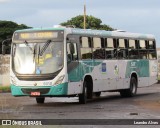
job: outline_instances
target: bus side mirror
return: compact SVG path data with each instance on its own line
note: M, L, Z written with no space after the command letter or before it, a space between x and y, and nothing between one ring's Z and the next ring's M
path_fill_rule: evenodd
M75 53L74 44L70 43L69 46L71 54L74 54Z
M2 54L5 55L8 49L9 50L10 50L10 46L12 39L10 38L7 39L2 42Z
M2 54L5 55L6 53L6 47L3 43L2 45Z

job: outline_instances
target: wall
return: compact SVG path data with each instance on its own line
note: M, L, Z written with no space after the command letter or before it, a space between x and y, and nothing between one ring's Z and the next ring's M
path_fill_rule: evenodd
M160 48L157 48L157 54L158 66L158 74L160 77Z
M9 75L10 77L10 72L9 74L10 70L9 72L10 62L10 55L0 55L0 86L6 86L10 84L9 77L10 79Z

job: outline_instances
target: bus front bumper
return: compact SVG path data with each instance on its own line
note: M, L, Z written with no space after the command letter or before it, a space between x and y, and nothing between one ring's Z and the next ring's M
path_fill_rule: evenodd
M64 83L54 86L21 86L11 85L11 92L13 96L34 96L32 95L34 92L40 94L39 96L60 96L67 95L68 87L68 83Z

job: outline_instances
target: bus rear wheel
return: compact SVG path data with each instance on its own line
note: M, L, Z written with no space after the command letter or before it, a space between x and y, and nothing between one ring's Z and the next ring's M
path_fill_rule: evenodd
M100 97L101 93L102 92L95 92L95 96L98 97Z
M129 89L125 89L120 91L120 95L123 97L132 97L136 95L137 91L137 81L135 77L131 77L130 84L130 88Z
M39 104L43 104L45 100L45 97L36 97L36 102Z

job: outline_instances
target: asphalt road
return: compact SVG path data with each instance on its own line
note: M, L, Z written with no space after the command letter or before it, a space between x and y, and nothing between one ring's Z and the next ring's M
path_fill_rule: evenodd
M119 93L117 92L113 92L115 93L108 92L102 93L101 97L99 98L94 98L93 100L89 100L86 104L80 104L78 103L78 99L77 97L73 98L46 98L45 103L43 104L37 104L35 98L27 97L14 97L9 93L0 93L0 119L160 119L160 84L155 84L155 85L148 87L142 88L138 88L137 96L130 98L121 98ZM96 125L97 126L92 126L92 124L87 127L99 127ZM67 126L65 127L71 128L71 126ZM124 128L128 126L123 126ZM103 126L98 126L101 127L105 127ZM77 126L75 127L79 127L81 126ZM61 127L63 126L58 126Z

